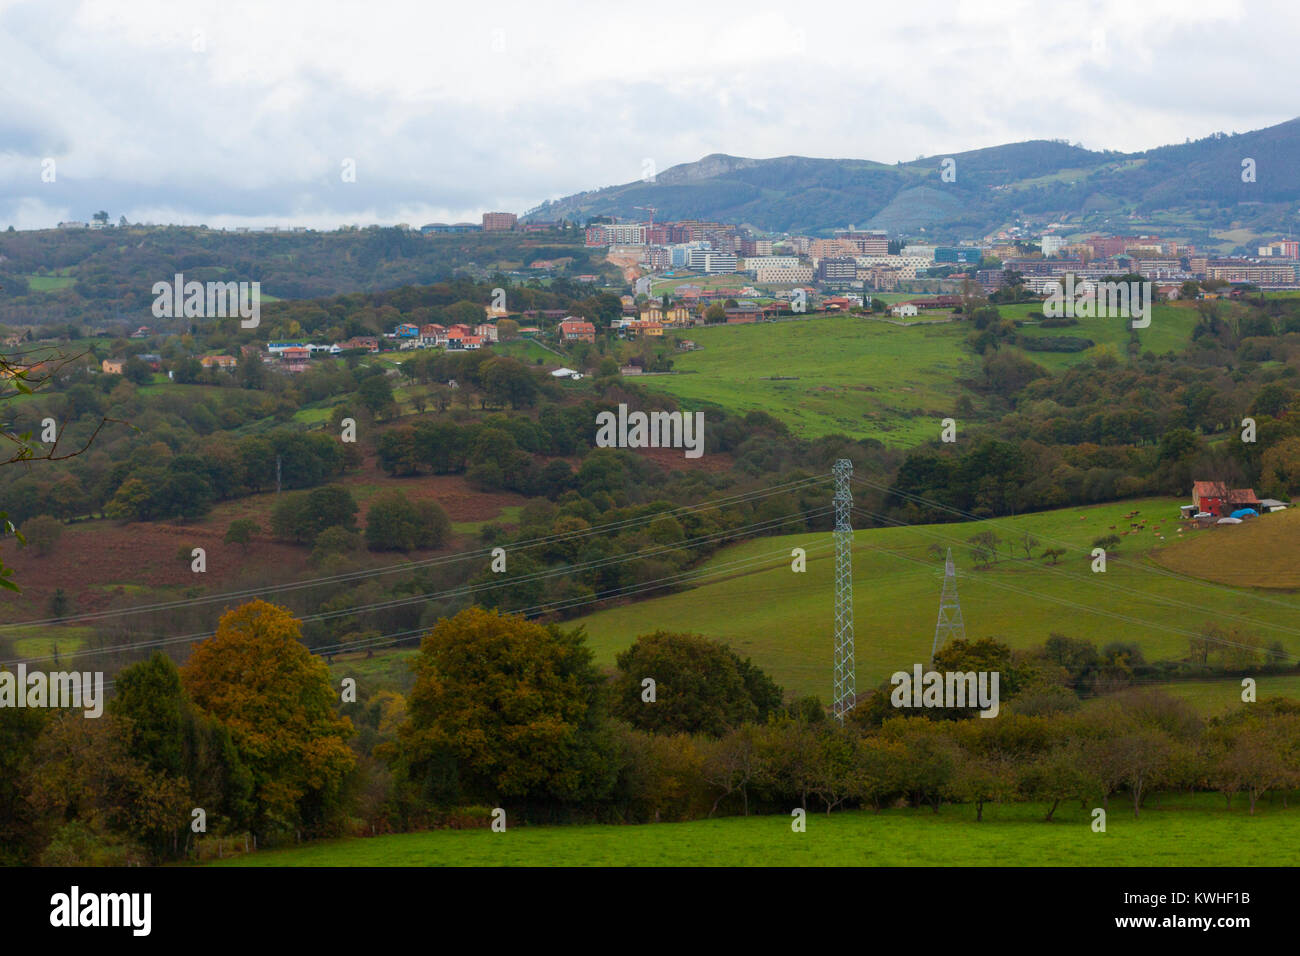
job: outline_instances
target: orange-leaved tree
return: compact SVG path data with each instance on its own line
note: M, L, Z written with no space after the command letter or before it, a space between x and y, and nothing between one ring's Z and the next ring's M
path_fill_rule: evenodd
M336 698L325 664L311 655L300 639L300 622L286 609L257 599L223 614L214 636L198 645L181 671L182 683L196 705L228 728L240 757L252 773L255 828L260 832L301 825L318 832L330 823L341 806L344 779L355 765L355 756L346 742L353 732L351 721L335 711Z

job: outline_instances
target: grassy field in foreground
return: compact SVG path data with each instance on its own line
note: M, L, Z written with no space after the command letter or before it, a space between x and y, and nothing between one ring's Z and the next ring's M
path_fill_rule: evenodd
M1026 515L980 523L860 530L854 534L854 596L857 685L860 691L886 680L891 672L929 658L942 582L942 562L928 553L928 545L952 546L967 637L993 636L1015 647L1040 646L1053 631L1094 641L1099 647L1118 639L1137 642L1149 660L1185 657L1190 636L1208 623L1251 630L1267 643L1278 639L1289 653L1300 657L1299 598L1285 592L1232 588L1174 574L1149 559L1179 536L1206 534L1222 540L1245 525L1178 533L1176 499L1148 499ZM771 674L787 693L830 697L833 567L830 533L761 538L722 550L703 566L704 579L693 589L603 610L570 623L584 623L598 662L606 667L636 636L659 627L701 633L726 642ZM1134 509L1150 521L1146 530L1123 537L1104 574L1091 572L1089 552L1095 539L1130 523L1124 516ZM995 530L1004 540L1001 560L987 571L975 568L964 543L983 526ZM1196 700L1209 711L1241 701L1238 681L1204 683ZM1032 560L1009 557L1006 547L1026 531L1039 538ZM1300 559L1300 534L1269 554L1277 566L1294 566ZM1054 568L1037 556L1048 546L1073 549ZM797 546L807 549L807 572L793 574L789 552ZM1287 516L1291 512L1259 518L1260 524Z
M674 369L684 374L643 379L643 387L669 393L685 404L712 404L737 412L763 410L785 421L795 432L808 438L838 432L855 437L872 437L903 448L936 436L941 418L955 414L956 400L969 395L978 413L984 399L959 385L956 380L976 375L980 360L963 345L972 328L965 322L906 327L849 316L836 316L786 322L692 328L688 336L702 348L674 356ZM1162 306L1156 309L1150 328L1140 331L1142 349L1163 353L1183 346L1196 322L1195 310ZM1123 357L1129 334L1122 320L1103 321L1081 320L1078 326L1046 330L1026 325L1024 334L1078 337L1115 345ZM1083 361L1083 353L1027 352L1029 358L1053 372ZM1006 318L1024 318L1037 304L1002 307Z
M1252 818L1239 797L1230 812L1216 795L1199 795L1194 798L1165 799L1160 810L1151 801L1138 821L1121 799L1111 800L1105 834L1091 831L1092 812L1075 803L1058 809L1053 823L1044 822L1045 807L1028 804L988 805L983 823L976 823L972 806L944 806L937 815L927 810L808 812L806 833L793 833L789 815L733 817L673 824L514 827L501 834L485 830L446 830L336 841L242 856L213 865L292 866L809 866L1240 866L1295 865L1295 838L1300 832L1300 808L1282 809L1279 802L1262 802Z

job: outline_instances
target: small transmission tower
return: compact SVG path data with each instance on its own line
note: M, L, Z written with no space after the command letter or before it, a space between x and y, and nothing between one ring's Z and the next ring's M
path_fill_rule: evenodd
M835 547L835 618L833 714L843 724L846 713L854 707L856 699L852 574L852 552L853 534L850 522L852 462L846 459L838 459L833 466L835 489L833 501L835 517L834 539Z
M964 624L957 591L955 570L951 547L946 550L945 573L931 658L932 663L938 650L951 639L965 639Z

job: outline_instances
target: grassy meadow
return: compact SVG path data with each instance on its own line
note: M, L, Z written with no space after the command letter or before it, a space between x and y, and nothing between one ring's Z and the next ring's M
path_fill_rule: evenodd
M839 432L855 437L874 437L890 445L909 447L936 436L941 418L953 415L958 398L966 394L974 402L977 418L984 400L957 382L977 376L981 361L963 345L972 328L965 322L903 327L853 316L819 316L800 321L692 328L687 335L702 348L674 356L674 370L683 374L643 379L643 387L668 393L689 406L716 405L740 413L759 409L784 420L795 433L809 438ZM1157 306L1149 329L1139 330L1143 351L1162 353L1179 348L1189 339L1198 317L1194 309L1180 306ZM1081 320L1079 325L1054 330L1028 325L1021 330L1027 337L1070 336L1113 345L1124 356L1129 335L1125 320ZM1056 373L1082 361L1085 353L1027 352L1028 358ZM999 307L1004 317L1023 319L1040 304Z
M233 857L213 865L284 866L1109 866L1287 866L1295 864L1294 842L1300 811L1265 799L1250 817L1241 798L1227 811L1221 798L1209 794L1149 801L1138 820L1121 798L1110 801L1105 833L1093 832L1091 810L1075 803L1058 807L1053 823L1044 823L1045 807L1035 804L985 805L984 821L976 824L973 806L944 806L937 815L927 808L808 813L805 833L792 832L790 815L728 817L670 824L510 827L502 834L485 829L432 831L318 843Z
M1177 499L1144 499L971 523L858 530L854 536L854 589L857 683L860 691L884 681L894 671L930 657L942 580L942 561L929 552L930 545L952 546L967 637L993 636L1015 648L1041 645L1053 631L1104 644L1119 640L1137 642L1149 660L1186 655L1189 635L1209 622L1253 631L1267 643L1279 639L1290 654L1300 656L1299 598L1286 593L1226 587L1178 575L1151 558L1198 543L1176 544L1176 537L1221 536L1248 528L1244 525L1178 533ZM612 667L616 655L639 635L657 627L698 632L725 641L770 673L789 693L830 697L833 559L828 532L757 539L725 549L706 562L698 587L596 612L581 619L600 664ZM1136 509L1148 528L1123 537L1103 573L1092 573L1090 552L1093 540L1133 523L1125 516ZM976 569L964 543L987 526L1003 539L1001 559L989 569ZM1237 682L1207 682L1196 697L1209 709L1240 700ZM1295 566L1300 537L1291 536L1289 549L1271 552L1278 567ZM1032 561L1007 549L1027 533L1038 539ZM792 572L790 552L796 546L807 550L807 572ZM1049 546L1070 549L1055 567L1038 557ZM1259 518L1261 524L1289 516L1289 512Z
M1189 635L1209 623L1252 631L1267 643L1278 639L1292 655L1300 655L1299 597L1287 591L1232 587L1170 572L1168 556L1226 541L1251 525L1178 532L1177 499L1147 499L969 523L855 531L854 592L856 671L859 691L878 685L894 671L929 659L942 583L942 561L929 552L930 545L952 546L967 637L993 636L1017 649L1041 645L1053 631L1094 641L1099 647L1117 640L1137 642L1148 660L1180 658L1187 653ZM725 548L705 563L690 588L599 611L567 622L566 626L583 625L599 666L613 669L616 655L641 634L660 628L697 632L724 641L767 671L789 695L815 694L830 699L833 562L830 533L767 537ZM1241 704L1239 679L1161 683L1162 689L1185 699L1204 715L1219 714ZM1132 524L1125 516L1135 510L1148 520L1147 530L1131 531L1111 553L1106 573L1091 572L1091 541ZM985 526L1003 538L1000 560L989 569L976 569L964 543ZM379 651L366 664L377 677L405 677L413 650ZM1279 695L1300 699L1300 674L1268 674L1257 677L1259 699ZM1300 566L1300 534L1283 537L1273 554L1279 567ZM1055 567L1039 557L1048 546L1070 549ZM791 571L791 549L806 549L807 572ZM1300 525L1300 511L1261 518L1259 523L1286 521ZM1039 539L1028 561L1018 543L1026 532Z

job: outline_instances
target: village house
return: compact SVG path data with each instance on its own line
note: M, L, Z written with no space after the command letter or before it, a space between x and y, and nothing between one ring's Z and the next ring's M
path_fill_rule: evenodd
M626 323L624 330L625 334L633 337L642 336L659 337L663 335L663 326L661 322L651 321L633 320Z
M495 343L499 341L499 331L497 326L492 323L484 323L475 327L474 331L475 335L481 337L486 344Z
M310 350L306 345L288 347L280 351L281 369L291 373L298 373L306 370L310 360Z
M446 348L450 351L468 350L481 348L485 337L476 334L474 329L465 324L455 324L448 329L446 337Z
M765 311L757 305L752 303L743 303L736 306L724 308L724 315L727 324L744 324L756 322L766 317Z
M446 340L447 331L446 327L436 323L421 326L419 337L420 344L425 347L433 347L445 344Z
M237 360L235 356L224 355L205 355L200 358L201 365L205 368L234 369L237 365Z
M122 375L124 371L125 361L120 359L104 359L101 364L102 373Z
M595 344L595 326L590 322L582 319L568 318L558 324L558 335L563 342L585 342Z
M340 349L344 351L358 349L363 349L373 352L379 352L379 341L377 337L369 336L357 336L339 343Z
M900 303L890 308L890 314L895 317L914 317L918 316L919 311L916 305L909 303Z
M928 298L911 300L900 304L915 305L919 310L932 309L952 309L962 305L961 295L945 295L932 296Z

